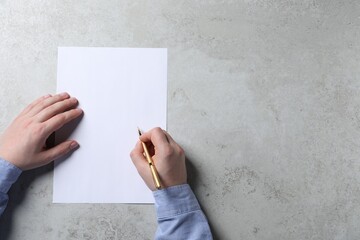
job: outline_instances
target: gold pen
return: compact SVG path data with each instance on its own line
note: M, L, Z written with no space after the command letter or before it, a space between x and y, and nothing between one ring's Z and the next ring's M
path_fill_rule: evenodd
M159 176L153 161L148 151L147 147L145 143L141 141L145 154L145 156L147 160L151 171L155 186L157 189L161 189L161 185ZM142 134L140 129L138 127L138 132L140 137Z

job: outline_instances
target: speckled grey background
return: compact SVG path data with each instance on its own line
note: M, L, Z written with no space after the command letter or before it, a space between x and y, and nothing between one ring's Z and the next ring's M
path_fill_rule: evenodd
M209 220L216 239L359 239L360 233L360 2L356 0L228 0L171 1L97 0L27 0L0 0L0 130L2 131L15 115L31 101L41 95L55 92L56 84L57 46L168 47L168 130L184 148L189 159L189 176L191 184ZM91 204L52 204L52 165L24 173L10 192L11 203L0 221L0 239L8 240L71 239L152 239L156 228L153 205Z

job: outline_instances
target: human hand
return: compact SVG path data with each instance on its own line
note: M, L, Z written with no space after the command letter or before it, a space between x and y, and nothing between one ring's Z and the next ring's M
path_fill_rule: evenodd
M27 170L42 166L47 164L59 157L68 153L72 150L78 147L78 142L71 140L65 141L50 149L46 149L45 144L47 139L52 133L60 128L65 124L78 117L82 114L82 110L75 107L78 103L77 99L72 97L67 93L63 93L52 96L48 95L44 96L36 100L23 110L15 119L0 137L0 157L10 162L22 170Z
M161 183L164 188L177 185L184 184L187 182L187 176L185 162L185 155L183 150L172 138L168 133L160 128L155 128L142 134L139 141L137 142L135 147L130 154L132 160L140 175L146 184L152 191L156 190L152 175L147 161L143 154L144 152L141 141L147 145L150 155L151 155L159 175Z

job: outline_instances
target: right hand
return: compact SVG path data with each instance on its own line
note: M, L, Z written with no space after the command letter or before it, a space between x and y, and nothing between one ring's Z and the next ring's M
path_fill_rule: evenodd
M150 190L154 191L156 189L150 169L147 161L143 154L144 152L141 141L147 144L148 149L159 175L162 186L162 188L184 184L187 182L187 176L185 162L185 155L183 150L172 138L168 133L160 128L155 128L142 134L134 149L132 151L130 155L132 160L140 175Z

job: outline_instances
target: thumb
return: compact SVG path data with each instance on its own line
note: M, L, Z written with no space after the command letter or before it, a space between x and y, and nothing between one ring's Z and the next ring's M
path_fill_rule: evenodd
M76 141L72 140L68 140L59 144L54 147L42 152L40 158L42 161L42 165L48 164L56 159L61 157L65 155L79 147L79 145Z

